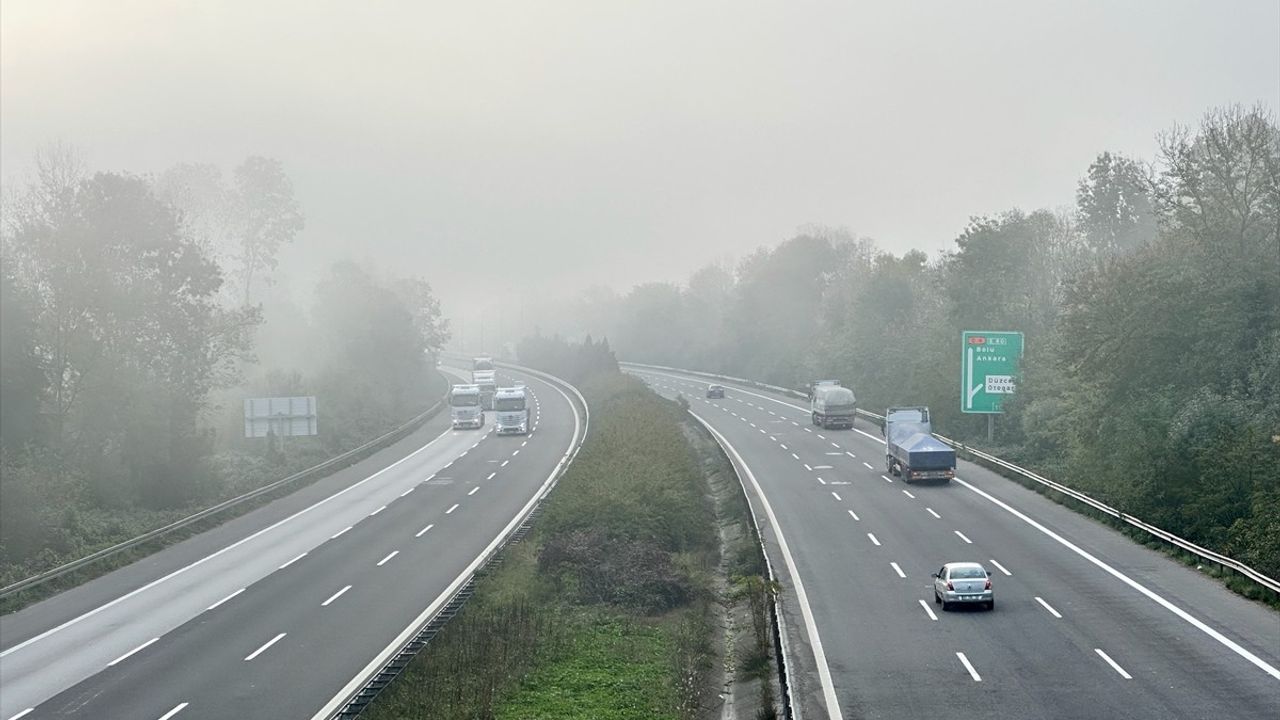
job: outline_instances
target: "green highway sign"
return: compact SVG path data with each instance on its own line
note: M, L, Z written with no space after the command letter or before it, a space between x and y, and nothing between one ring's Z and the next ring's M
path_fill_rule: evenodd
M1014 393L1018 379L1019 362L1023 352L1023 334L1018 332L963 331L962 336L962 413L1000 414L1003 397Z

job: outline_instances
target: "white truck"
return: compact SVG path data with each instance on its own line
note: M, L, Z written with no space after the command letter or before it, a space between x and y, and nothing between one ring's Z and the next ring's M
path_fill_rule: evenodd
M482 428L485 422L484 412L481 406L481 392L479 386L472 384L461 384L452 386L449 397L451 422L454 429L469 428Z
M497 388L493 400L493 408L495 412L495 429L498 434L516 434L527 435L530 428L529 411L525 388L521 387Z
M480 387L481 407L488 410L493 409L493 397L497 388L495 370L492 358L485 356L473 358L472 383Z

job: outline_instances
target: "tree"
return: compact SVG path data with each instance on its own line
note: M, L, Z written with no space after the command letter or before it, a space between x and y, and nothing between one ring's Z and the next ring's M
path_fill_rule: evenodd
M229 185L218 166L203 164L181 164L167 170L155 183L157 195L180 210L185 234L202 248L207 255L226 268L234 280L240 303L248 306L256 301L258 284L276 267L279 250L303 229L304 219L289 179L278 160L252 155L234 169Z
M1087 176L1079 182L1076 201L1081 230L1089 246L1095 253L1110 255L1128 252L1153 240L1156 232L1156 219L1152 194L1153 181L1147 169L1137 161L1105 151L1090 165Z
M413 317L414 326L421 337L427 352L435 356L449 340L451 336L448 320L443 317L439 301L435 296L429 283L422 278L403 278L394 284L395 290Z
M223 280L217 266L183 235L174 210L154 196L147 181L133 176L101 173L80 182L59 205L58 213L28 214L19 222L11 247L37 302L37 335L43 363L50 369L54 444L69 448L86 464L101 496L116 501L143 499L163 505L182 504L199 491L192 465L207 449L197 426L212 388L231 377L237 357L247 350L249 331L258 319L255 311L222 312L212 300Z
M234 181L243 213L240 241L239 269L246 305L252 303L254 279L276 268L278 248L290 241L303 229L304 221L300 208L293 194L292 184L278 160L252 156L234 170Z
M11 453L20 451L38 438L41 425L41 406L47 385L47 379L36 347L34 302L29 293L18 285L18 281L8 266L6 253L6 262L0 269L0 448Z

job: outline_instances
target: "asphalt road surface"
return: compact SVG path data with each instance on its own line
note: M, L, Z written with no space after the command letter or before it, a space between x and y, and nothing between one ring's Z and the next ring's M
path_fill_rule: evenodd
M535 395L533 431L527 436L496 436L488 430L450 430L447 409L413 435L351 467L259 509L56 597L0 619L0 719L68 717L97 719L312 718L425 611L508 526L539 491L572 445L581 426L580 412L563 389L525 373L499 369L499 378L523 380Z
M887 475L879 429L860 420L854 431L813 428L804 401L729 384L724 400L705 399L707 380L679 373L631 369L668 398L683 394L695 412L729 443L760 488L752 499L772 563L783 574L783 617L797 697L804 718L1082 718L1133 719L1280 718L1280 614L1231 593L1214 580L1135 543L1119 533L978 466L962 461L952 484L910 485ZM980 561L992 573L997 607L991 612L968 608L944 613L934 602L931 574L947 561Z

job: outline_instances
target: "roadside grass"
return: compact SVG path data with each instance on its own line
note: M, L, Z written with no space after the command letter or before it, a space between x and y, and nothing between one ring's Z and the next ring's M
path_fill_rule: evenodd
M590 433L576 460L551 494L530 536L503 551L501 562L477 579L473 595L461 611L374 701L362 716L374 720L424 719L581 720L608 718L644 720L695 720L706 717L717 696L713 680L718 660L715 577L721 560L716 517L700 458L685 436L684 411L654 394L638 380L615 373L600 373L579 385L592 411ZM727 565L746 571L759 566L760 560L735 547Z

